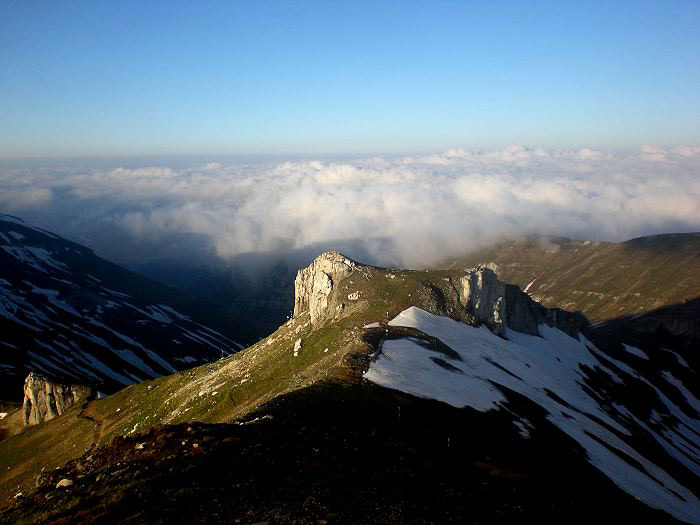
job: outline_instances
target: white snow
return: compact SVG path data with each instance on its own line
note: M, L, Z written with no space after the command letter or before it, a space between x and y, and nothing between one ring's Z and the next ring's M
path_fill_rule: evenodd
M119 297L125 297L123 298L131 297L127 294L123 293L109 289L103 286L101 286L101 288L111 294L115 295ZM98 279L95 280L99 281ZM95 279L94 276L93 279Z
M663 509L679 519L700 524L700 501L693 493L658 466L647 459L622 438L631 432L625 425L631 418L625 408L604 410L585 386L586 377L582 367L599 370L619 380L617 374L605 366L595 355L604 355L584 338L575 339L560 331L545 325L540 326L540 337L506 330L507 340L496 336L484 327L474 327L412 307L397 316L388 324L415 328L440 340L459 355L459 360L429 349L412 337L385 341L380 353L363 377L374 383L421 397L439 400L457 407L469 406L481 411L499 408L506 398L497 385L502 385L529 398L547 411L549 420L574 439L586 450L589 462L606 475L622 489L651 506ZM694 459L700 455L700 443L695 439L686 439L677 431L660 435L647 426L647 430L672 454L695 473L700 475L700 467ZM686 427L697 434L700 421L684 413L656 388L659 398ZM606 359L620 369L655 387L626 365L605 355ZM563 403L547 395L547 391L553 392ZM631 458L640 468L625 460L624 456ZM682 448L675 442L683 442Z
M641 350L640 349L630 345L624 344L623 345L624 349L629 353L645 360L649 360L649 357Z
M664 348L665 351L673 355L678 362L680 364L686 368L690 368L689 364L676 352Z
M32 230L47 236L54 239L60 239L56 235L30 225L26 223L21 219L8 215L0 213L0 220L20 225L25 228Z
M94 370L99 372L107 376L124 385L128 385L134 382L121 374L111 369L94 356L84 351L74 353L74 355Z
M127 349L115 349L114 352L121 358L140 370L144 372L152 377L157 377L161 375L156 372L141 359L135 354L131 351Z
M363 326L364 329L375 328L379 328L380 326L379 322L374 322Z
M0 412L0 420L4 419L7 415L7 412Z
M181 314L172 308L166 305L160 304L157 306L162 310L164 310L180 320L185 320L189 321L190 319L189 317L182 314Z
M524 290L522 291L527 292L537 279L535 279L529 283L524 289Z
M28 284L32 287L31 293L40 294L46 296L49 302L56 307L61 309L78 317L81 317L81 314L77 312L74 308L65 302L59 299L60 292L56 290L46 289L40 288L30 283L25 281Z
M181 362L188 363L196 363L197 361L198 360L193 357L189 356L186 356L182 357L175 357L174 359Z
M17 232L13 231L8 231L8 234L15 238L17 240L22 240L26 238L25 236Z

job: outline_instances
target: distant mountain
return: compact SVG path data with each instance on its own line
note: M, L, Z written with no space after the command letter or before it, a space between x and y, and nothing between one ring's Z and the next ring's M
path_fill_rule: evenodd
M642 348L594 331L581 314L543 307L516 286L500 281L490 269L407 271L363 265L331 251L298 272L294 285L294 316L270 336L230 358L125 388L105 399L93 401L0 442L0 508L8 508L0 517L5 522L174 522L505 523L700 523L700 404L697 375L693 365L659 341Z
M105 392L112 392L127 385L215 360L239 350L241 346L229 338L203 324L207 311L183 293L133 273L98 257L89 249L27 224L15 217L0 214L0 398L12 399L22 395L22 384L26 375L33 371L68 380L93 384Z
M503 281L518 285L534 299L546 306L582 311L594 323L642 314L688 301L700 297L700 233L685 233L648 236L617 243L578 241L557 237L532 237L524 240L503 242L445 263L444 268L468 268L478 264L490 264Z
M234 318L237 323L237 341L251 344L270 334L289 318L293 305L293 285L296 269L308 263L307 259L300 263L288 261L278 256L267 254L244 254L222 263L196 267L181 262L169 260L154 260L129 266L133 271L180 290L202 303L214 305L209 322L219 327Z

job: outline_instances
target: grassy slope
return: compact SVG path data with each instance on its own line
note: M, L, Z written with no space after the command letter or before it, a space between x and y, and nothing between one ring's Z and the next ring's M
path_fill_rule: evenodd
M384 322L412 304L434 311L440 301L436 299L435 288L450 289L449 277L456 278L462 271L396 271L360 266L354 273L336 286L333 295L344 303L344 309L335 309L336 318L315 327L310 326L308 311L279 328L274 334L245 350L226 359L172 375L130 386L103 400L93 401L43 425L32 427L0 443L0 508L10 504L15 493L28 491L42 468L51 469L80 456L94 444L103 445L117 436L135 436L156 425L196 421L207 423L230 422L244 417L275 397L316 384L332 382L350 384L359 382L362 370L373 348L365 339L364 325L376 321ZM303 347L297 358L293 356L294 341L302 339ZM357 301L344 300L352 292L360 292Z
M517 284L524 290L532 281L528 291L534 299L548 307L559 307L570 310L580 310L594 323L623 316L643 313L700 296L700 233L649 236L620 243L607 243L537 238L520 241L508 241L447 263L448 268L469 268L481 263L495 262L498 266L497 272L502 280Z
M386 321L413 304L434 312L451 313L450 292L461 271L400 271L360 267L334 287L329 308L334 317L312 328L307 312L282 326L267 339L225 360L129 387L103 400L94 401L0 443L0 511L11 503L18 490L25 494L0 519L16 523L73 523L111 521L146 523L226 521L319 523L319 519L342 523L375 522L585 523L606 518L667 522L667 515L644 507L587 464L579 448L550 425L538 408L533 410L537 438L522 441L506 414L460 410L359 382L384 327L363 330L365 324ZM69 490L54 488L63 476L76 481ZM295 340L303 340L298 357L292 355ZM358 301L346 298L359 291ZM562 461L546 461L554 455ZM589 505L592 496L599 505Z

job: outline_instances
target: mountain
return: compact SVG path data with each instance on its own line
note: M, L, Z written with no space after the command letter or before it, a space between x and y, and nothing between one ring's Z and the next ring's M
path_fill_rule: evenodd
M130 269L157 281L181 290L201 302L216 305L209 321L219 326L234 318L237 322L236 341L251 344L270 334L289 318L292 308L294 276L297 268L306 265L313 257L306 258L303 262L290 261L272 254L243 254L215 264L196 266L170 260L157 260L130 265Z
M478 264L490 264L504 282L516 284L545 306L555 306L569 310L582 311L593 323L642 314L700 297L700 232L649 236L618 243L579 241L564 238L539 236L516 241L506 241L474 252L443 264L445 268L469 268Z
M184 294L126 270L98 257L89 249L27 224L15 217L0 214L0 398L10 400L20 395L25 376L30 372L39 372L73 383L87 383L97 386L101 392L111 393L127 385L221 358L241 348L236 342L202 323L207 311Z
M504 523L679 522L700 523L700 407L696 370L678 353L650 343L643 349L596 332L581 314L543 307L514 285L504 283L486 266L463 270L409 271L365 266L332 251L321 255L295 278L294 317L261 342L222 360L128 387L104 399L90 401L0 443L0 521L17 523L125 521L411 523L442 522Z

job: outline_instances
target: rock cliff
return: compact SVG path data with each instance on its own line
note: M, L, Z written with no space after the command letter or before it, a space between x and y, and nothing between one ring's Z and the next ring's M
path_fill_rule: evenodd
M73 406L91 397L94 393L94 389L89 386L77 384L66 384L58 382L40 374L32 372L27 376L24 386L24 398L22 414L24 425L33 425L45 422L63 413Z
M335 285L339 281L352 273L357 264L350 259L337 252L325 252L320 255L307 267L298 271L295 280L295 296L294 317L298 316L307 308L309 309L312 326L324 319L329 297Z
M543 323L557 328L571 335L577 334L587 323L585 318L580 312L570 312L556 308L548 309L533 300L516 285L506 284L500 281L493 270L487 267L480 266L466 271L465 275L460 280L460 302L477 323L485 324L498 335L504 335L506 327L516 331L538 336L538 326Z
M539 335L538 326L543 323L559 329L574 336L588 323L581 313L556 309L548 309L536 302L516 285L507 284L499 280L494 270L486 266L477 266L458 275L435 281L426 285L431 292L425 296L418 294L414 296L415 305L439 315L446 315L465 322L487 325L495 334L504 336L506 328L533 335ZM326 252L318 256L309 266L298 271L295 281L295 295L294 318L308 309L312 326L336 314L336 310L344 306L341 300L355 301L361 295L356 291L342 298L334 296L333 292L340 281L352 274L360 265L337 252ZM442 282L452 283L445 286Z

